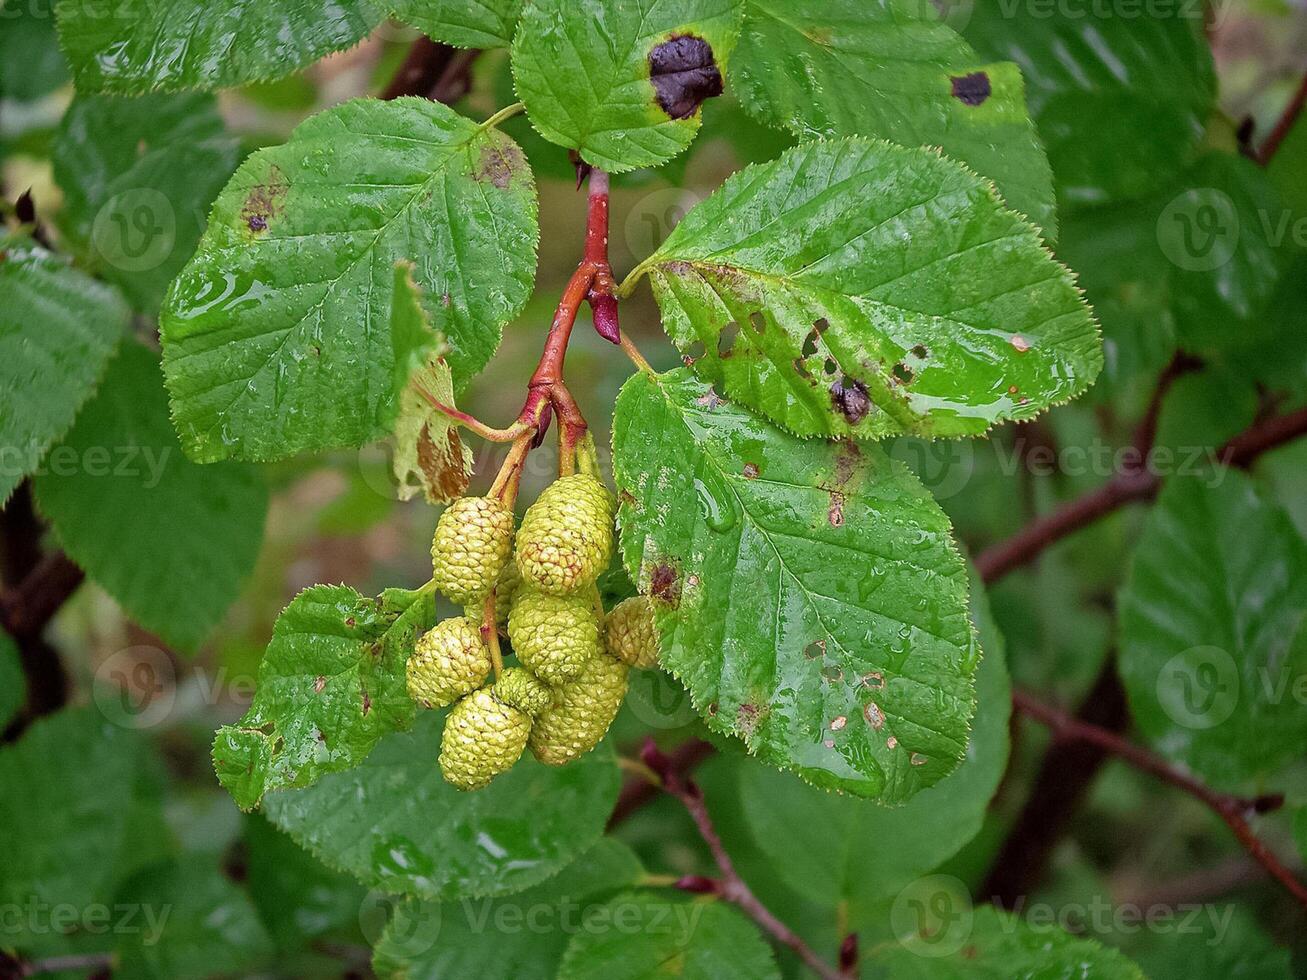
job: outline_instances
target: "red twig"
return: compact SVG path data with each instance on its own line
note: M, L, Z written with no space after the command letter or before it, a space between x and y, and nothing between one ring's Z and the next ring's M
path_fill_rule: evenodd
M1161 486L1161 477L1147 466L1147 458L1146 454L1137 457L1139 465L1122 470L1106 483L1036 519L1011 537L980 552L975 561L978 572L988 585L1014 569L1032 560L1054 543L1129 503L1151 499ZM1257 422L1222 446L1217 458L1225 465L1247 467L1260 455L1307 433L1307 408Z
M1263 166L1268 165L1282 143L1294 126L1307 102L1307 75L1304 76L1258 153L1257 160Z
M777 941L793 950L808 968L824 980L847 980L847 976L824 961L796 934L765 907L739 875L725 849L706 808L701 790L693 781L684 778L672 765L670 759L659 751L652 740L647 739L640 758L661 781L661 788L681 801L709 849L721 875L720 879L708 879L697 876L682 879L678 886L693 892L711 892L736 905Z
M626 820L633 813L658 796L659 788L644 778L633 776L626 780L608 822L609 830ZM677 747L668 758L668 765L678 773L687 774L716 751L711 744L695 737Z
M1247 814L1267 812L1282 805L1283 797L1279 795L1246 798L1215 791L1165 759L1105 729L1081 721L1019 690L1013 692L1013 703L1017 710L1049 727L1056 738L1078 740L1093 744L1192 796L1212 809L1226 823L1249 854L1305 908L1307 908L1307 887L1300 883L1256 835L1247 820Z

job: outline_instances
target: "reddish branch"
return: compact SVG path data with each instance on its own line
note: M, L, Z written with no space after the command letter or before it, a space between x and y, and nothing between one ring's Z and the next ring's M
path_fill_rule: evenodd
M1268 812L1282 806L1283 798L1280 794L1248 798L1217 792L1191 776L1164 758L1132 743L1113 732L1092 724L1087 724L1021 691L1013 693L1014 706L1024 714L1048 726L1056 738L1080 741L1094 745L1196 798L1220 816L1251 856L1306 909L1307 890L1256 835L1247 819L1249 814Z
M1147 453L1135 453L1135 464L1123 470L1101 486L1059 507L1035 520L1011 537L982 551L975 560L978 572L987 584L996 581L1012 570L1032 560L1053 544L1129 503L1150 500L1161 487L1161 477L1149 467ZM1307 412L1306 408L1259 421L1226 443L1218 452L1218 460L1225 465L1246 468L1260 455L1307 433Z
M660 787L641 777L633 776L624 783L616 804L608 822L608 830L623 822L635 812L658 796ZM681 775L686 775L716 751L711 744L695 737L681 745L667 757L667 765L673 771Z
M680 773L668 757L662 754L651 739L647 739L640 759L660 781L660 788L678 799L689 813L700 835L706 843L721 875L715 879L698 876L689 876L678 881L676 886L690 892L713 894L736 905L777 941L793 950L811 971L826 980L846 980L847 975L825 962L797 935L764 906L737 872L708 813L700 787Z
M1264 167L1268 164L1296 123L1307 102L1307 75L1304 76L1263 145L1257 157L1258 162Z

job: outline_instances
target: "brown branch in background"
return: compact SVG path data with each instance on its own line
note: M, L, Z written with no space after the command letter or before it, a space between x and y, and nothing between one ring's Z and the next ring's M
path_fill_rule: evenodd
M846 980L846 976L823 960L796 934L770 912L753 893L737 872L707 811L701 790L694 782L685 778L672 765L670 759L658 750L652 739L647 739L641 754L641 760L661 782L661 788L683 804L709 849L721 875L717 880L693 875L678 882L677 886L687 891L714 894L738 907L778 942L793 950L810 970L825 980Z
M630 817L634 812L659 796L660 788L643 777L632 776L624 783L607 825L609 831ZM680 746L667 757L667 765L677 773L685 776L716 751L710 743L692 737Z
M424 97L450 105L466 95L470 87L470 67L481 52L474 50L460 50L422 36L413 43L404 61L381 94L380 99L389 100L407 96Z
M1160 489L1161 477L1149 468L1146 454L1138 457L1139 465L1124 469L1101 486L1041 516L1007 539L982 550L974 561L983 582L989 584L1037 557L1048 547L1129 503L1151 499ZM1307 408L1261 420L1227 442L1218 452L1218 459L1225 465L1246 468L1262 454L1307 434L1307 412Z
M1262 166L1267 166L1299 118L1307 101L1307 75L1304 76L1258 153L1257 160Z
M1013 693L1014 707L1025 715L1049 727L1056 739L1084 742L1122 759L1199 800L1220 816L1251 856L1306 909L1307 889L1266 846L1251 828L1246 815L1272 811L1283 805L1283 795L1274 794L1248 798L1217 792L1166 759L1130 742L1119 735L1097 725L1086 723L1019 690Z
M50 620L81 583L83 573L60 552L42 553L41 542L44 527L33 506L29 483L23 481L0 512L0 580L5 588L0 595L0 624L16 643L27 687L27 697L24 711L3 734L3 741L13 741L36 718L56 711L67 703L69 693L67 677L57 651L44 641L43 633Z
M1040 882L1047 862L1110 753L1096 744L1077 740L1054 741L1045 754L1027 795L1025 804L1007 831L979 894L1003 908L1012 908ZM1076 717L1078 721L1115 734L1126 731L1130 719L1126 697L1116 673L1110 652Z

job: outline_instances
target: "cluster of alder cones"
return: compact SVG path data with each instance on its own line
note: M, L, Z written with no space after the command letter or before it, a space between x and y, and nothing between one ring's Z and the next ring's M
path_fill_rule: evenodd
M514 765L528 746L540 762L562 766L594 748L607 732L626 694L629 668L657 664L657 642L651 605L644 596L624 600L605 615L596 581L611 559L614 545L613 500L600 478L587 471L556 479L527 510L516 534L512 509L495 496L459 498L445 510L438 523L432 545L434 587L463 609L465 615L444 620L419 638L407 665L407 690L418 703L435 709L453 704L444 729L439 760L444 779L462 790L479 789ZM505 632L519 666L502 667L498 635Z

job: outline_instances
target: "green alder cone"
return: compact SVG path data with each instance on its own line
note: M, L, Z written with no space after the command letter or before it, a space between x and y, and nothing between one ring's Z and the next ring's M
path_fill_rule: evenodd
M658 639L652 604L646 596L634 596L623 601L614 607L605 618L605 649L610 656L633 667L650 668L658 665Z
M601 654L601 626L594 587L579 595L555 596L524 588L518 592L509 614L508 633L515 654L522 665L548 684L558 686L577 678L591 660Z
M592 474L577 473L560 478L543 491L527 511L516 539L516 562L525 582L541 592L556 595L572 594L592 584L609 564L613 548L613 501L602 481Z
M450 712L442 736L439 763L444 778L459 790L473 790L485 787L498 775L509 770L524 751L532 725L531 717L525 712L506 704L495 696L491 688L480 688L462 699Z
M525 668L517 667L507 667L492 687L492 692L500 701L529 715L534 718L553 704L554 694L550 687Z
M475 690L484 683L491 666L489 651L481 636L478 623L464 616L445 620L419 638L406 666L407 689L413 699L430 708L444 707Z
M511 551L514 526L512 511L498 499L486 497L463 497L453 502L441 515L432 541L433 579L437 589L458 605L474 605L484 600L496 583Z
M606 734L626 695L629 666L604 654L593 658L578 678L557 691L554 704L539 715L530 731L530 747L537 760L549 765L563 765L587 753L596 747Z

